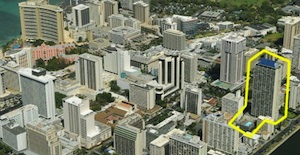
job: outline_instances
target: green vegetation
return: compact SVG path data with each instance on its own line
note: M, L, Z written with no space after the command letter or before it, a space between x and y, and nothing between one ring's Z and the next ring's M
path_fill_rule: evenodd
M194 122L186 128L189 133L193 135L198 135L198 133L196 127L196 123Z
M298 115L296 113L289 111L288 113L288 117L289 119L293 119Z
M89 48L90 47L86 44L81 46L77 46L77 47L72 49L68 51L66 51L67 56L68 55L75 54L80 54L78 55L85 53L87 53Z
M221 5L227 5L236 6L240 6L244 4L245 5L250 5L259 6L265 1L267 0L221 0Z
M0 143L0 155L7 155L12 153L12 149L8 146L6 144Z
M154 39L148 44L141 44L138 48L139 50L144 51L154 46L162 45L163 39L162 37L157 38L159 39Z
M121 89L120 88L117 84L117 82L118 81L114 80L109 82L111 83L109 84L111 89L110 89L112 92L119 93Z
M157 125L158 124L167 118L171 116L170 112L167 110L162 113L152 118L148 121L148 125L149 124Z
M112 102L114 102L115 98L113 97L112 97L111 93L104 92L102 93L97 94L96 99L96 100L91 102L90 106L92 110L97 111L101 110L101 107L106 105Z
M55 71L63 69L69 66L70 64L71 66L71 63L67 63L63 58L58 58L54 57L48 61L47 64L41 59L36 60L36 67L40 67L44 68L49 71Z
M4 45L2 47L2 52L5 52L11 49L11 45L17 40L15 38L9 41Z
M68 76L68 78L73 79L75 79L76 75L76 73L75 72L71 72Z
M55 102L56 108L61 109L62 107L62 99L66 97L68 97L64 94L62 94L58 92L55 92Z
M263 38L263 42L274 42L278 41L278 40L283 38L283 34L281 33L271 33L273 34L268 34Z
M52 41L45 41L41 39L39 39L35 40L32 44L32 46L36 47L42 45L44 43L47 45L52 46L56 45L56 43Z
M157 100L156 103L156 105L158 105L164 108L168 107L167 106L167 102L164 100Z

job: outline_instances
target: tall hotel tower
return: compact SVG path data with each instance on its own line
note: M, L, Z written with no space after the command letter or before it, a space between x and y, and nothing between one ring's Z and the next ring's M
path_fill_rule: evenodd
M243 71L244 55L246 48L246 38L240 36L234 35L229 35L222 38L221 51L221 62L220 79L221 81L226 82L232 84L237 84L243 80Z
M52 5L48 4L48 0L27 0L27 1L19 3L20 18L22 35L22 40L33 39L41 39L58 43L63 43L64 41L64 35L63 30L64 32L63 15L63 9L57 6Z
M279 105L280 107L279 100L279 96L281 84L281 75L282 70L281 67L283 66L275 61L262 58L262 60L261 58L253 71L252 83L251 88L250 88L252 92L251 109L251 114L255 116L261 116L259 115L272 117L274 120L278 119Z
M38 114L46 118L51 118L51 119L55 118L55 100L54 81L56 78L50 75L46 75L46 70L41 68L34 69L28 68L21 68L19 71L21 87L22 97L22 101L24 105L31 104L36 105L38 108Z
M81 85L84 85L91 89L96 90L98 90L103 87L102 72L103 71L102 58L97 56L96 56L86 53L80 55L78 60L75 62L76 70L76 80L80 82Z

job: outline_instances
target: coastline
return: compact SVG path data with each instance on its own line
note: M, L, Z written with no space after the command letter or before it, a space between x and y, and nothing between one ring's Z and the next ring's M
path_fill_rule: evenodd
M296 129L293 130L288 136L284 137L285 138L281 140L276 146L266 153L266 155L270 155L271 154L285 142L296 133L300 130L300 126L299 124L296 128Z

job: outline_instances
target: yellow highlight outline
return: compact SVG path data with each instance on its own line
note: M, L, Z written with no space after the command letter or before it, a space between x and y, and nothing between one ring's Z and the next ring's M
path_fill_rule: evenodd
M268 124L276 125L278 124L287 118L288 114L288 107L289 95L290 83L291 65L291 61L288 59L271 52L265 49L264 49L257 53L249 59L247 65L246 80L245 95L244 100L244 104L242 108L238 111L228 123L229 126L243 134L245 136L249 138L252 138L265 123L270 123ZM279 59L287 63L287 67L286 84L286 92L284 110L284 116L277 120L278 121L273 121L269 119L265 118L250 134L250 132L246 132L241 129L237 126L232 123L237 119L237 118L244 110L247 106L248 101L249 85L250 78L251 62L257 58L258 57L262 55L263 54L267 54Z

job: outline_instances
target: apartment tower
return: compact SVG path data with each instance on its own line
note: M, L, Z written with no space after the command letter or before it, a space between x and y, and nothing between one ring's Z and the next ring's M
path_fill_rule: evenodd
M46 70L41 68L32 69L30 68L21 68L19 71L21 87L22 97L22 101L24 105L31 104L35 105L38 107L38 111L39 115L44 116L42 117L54 119L55 117L55 109L56 111L55 102L55 97L54 80L57 79L53 76L49 75L46 74Z
M244 54L246 50L246 38L236 35L229 35L222 38L221 49L221 62L220 77L220 81L226 82L232 84L237 84L243 81L243 72Z
M22 35L21 37L23 41L33 39L33 40L38 39L42 39L48 41L52 41L58 43L63 43L64 41L64 34L63 13L63 9L57 6L48 4L48 0L27 0L27 1L19 3L20 20L21 26Z
M173 50L177 50L180 51L185 49L186 47L186 35L182 32L177 30L169 29L168 29L163 32L163 47Z
M253 70L252 84L250 88L252 93L251 96L252 96L251 101L251 114L255 116L268 116L275 120L277 120L279 115L279 110L280 102L279 96L281 85L281 83L282 65L272 60L261 58L258 63Z
M133 17L138 20L142 23L147 23L149 20L150 12L149 5L146 3L142 1L138 1L138 2L133 3Z
M75 62L76 70L76 80L80 82L81 85L84 85L91 89L96 90L98 90L103 87L103 83L102 76L103 69L102 58L97 56L86 53L80 55L78 60Z
M294 45L294 37L298 34L300 33L300 17L292 17L286 21L285 22L284 30L283 47L289 49L293 49Z

